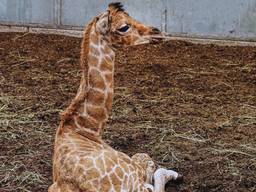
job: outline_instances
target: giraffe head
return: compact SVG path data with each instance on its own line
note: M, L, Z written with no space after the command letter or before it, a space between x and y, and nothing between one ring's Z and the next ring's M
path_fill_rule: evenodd
M108 42L114 46L131 45L135 45L153 42L158 41L165 36L161 31L154 27L147 26L137 21L131 17L129 15L123 8L122 4L118 2L119 3L113 3L109 4L108 10L100 15L96 19L96 32L100 33Z

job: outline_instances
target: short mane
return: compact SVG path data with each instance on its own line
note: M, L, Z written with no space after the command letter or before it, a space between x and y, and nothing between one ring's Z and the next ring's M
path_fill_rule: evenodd
M124 7L123 9L123 4L120 2L114 2L109 4L109 8L112 8L116 10L117 11L125 11Z

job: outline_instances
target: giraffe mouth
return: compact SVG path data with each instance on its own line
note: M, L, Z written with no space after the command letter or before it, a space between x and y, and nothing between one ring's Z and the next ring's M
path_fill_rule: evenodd
M147 37L150 38L150 43L158 43L167 41L171 39L171 38L168 34L162 33L158 35L151 35Z

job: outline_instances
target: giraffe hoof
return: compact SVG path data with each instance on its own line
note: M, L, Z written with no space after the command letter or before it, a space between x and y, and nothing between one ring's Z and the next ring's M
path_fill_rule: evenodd
M167 187L171 187L182 184L184 180L184 179L183 175L179 174L178 174L177 178L172 180L168 181L166 184Z
M174 183L178 184L183 182L184 180L184 178L182 174L178 174L177 178L174 180Z

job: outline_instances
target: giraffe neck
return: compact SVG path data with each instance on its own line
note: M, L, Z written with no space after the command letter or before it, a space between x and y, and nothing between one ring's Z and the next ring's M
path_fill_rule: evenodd
M108 44L106 40L99 34L95 32L94 26L91 26L91 29L87 29L85 32L84 39L82 44L81 61L82 68L83 68L81 81L79 89L77 94L75 98L67 109L62 117L62 121L63 123L67 122L72 123L72 128L75 128L75 130L84 135L88 135L96 137L100 137L103 129L108 119L108 117L112 107L113 95L113 88L114 62L115 54Z

